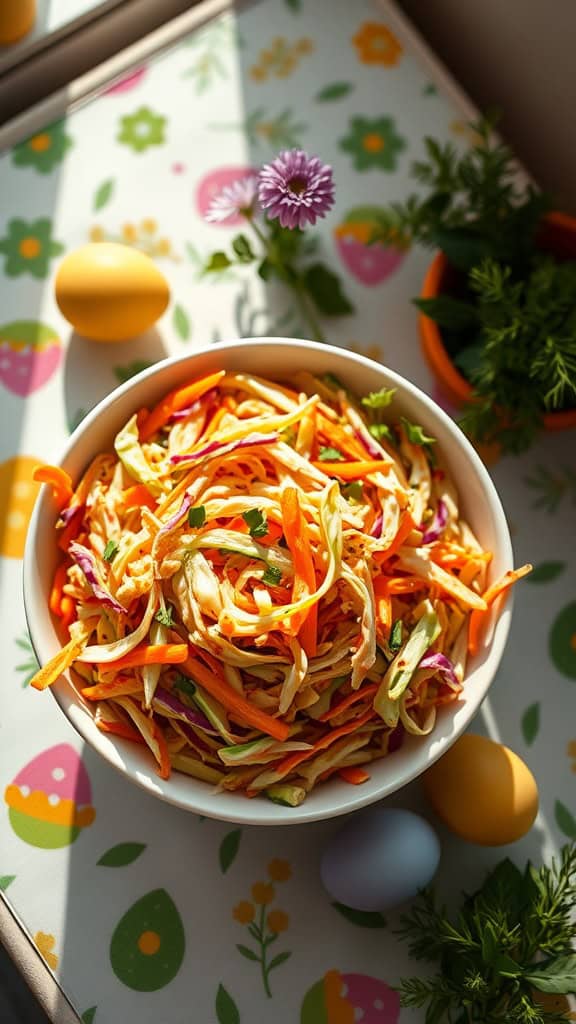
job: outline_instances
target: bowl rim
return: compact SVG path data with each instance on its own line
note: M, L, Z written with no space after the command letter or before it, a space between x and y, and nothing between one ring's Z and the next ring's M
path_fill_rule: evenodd
M251 813L252 800L239 801L233 812L218 810L218 796L208 783L200 783L205 788L206 800L196 801L192 787L189 798L173 792L169 781L159 780L150 762L150 772L143 772L127 765L119 752L127 741L118 740L98 731L91 715L73 712L81 699L73 685L63 675L50 689L55 700L73 728L89 746L117 771L139 787L166 802L190 812L242 825L294 825L334 818L368 806L402 789L417 778L441 757L466 730L482 704L494 679L503 655L509 632L514 599L512 590L504 608L497 618L490 646L493 664L481 686L469 701L464 704L461 719L448 737L438 736L438 723L428 736L420 737L409 767L402 774L401 781L385 781L374 791L362 792L363 787L346 786L346 796L334 806L321 809L307 807L307 800L297 807L287 807L266 801L269 815ZM213 344L208 343L189 352L168 357L143 370L100 400L75 429L61 448L55 463L61 466L74 450L80 438L89 432L102 413L111 409L145 381L175 366L217 353L242 348L277 347L344 357L368 371L384 373L394 386L416 399L443 425L470 462L491 507L501 557L508 568L513 566L513 550L506 517L496 488L479 455L449 415L423 390L386 365L339 346L293 338L266 337L235 338ZM35 621L33 557L38 529L44 515L53 513L48 504L48 488L41 488L35 503L28 528L22 570L25 615L33 650L41 666L48 660L42 653ZM429 748L435 736L437 741L433 750ZM199 782L184 775L183 780ZM69 690L76 698L70 701Z

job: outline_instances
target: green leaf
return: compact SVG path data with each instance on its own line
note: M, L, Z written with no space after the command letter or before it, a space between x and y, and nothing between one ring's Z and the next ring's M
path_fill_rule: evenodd
M497 956L499 947L497 938L493 927L490 922L486 922L481 937L482 957L487 964L492 965Z
M236 858L239 849L242 833L242 829L237 829L228 833L221 842L219 850L219 862L222 873L226 873Z
M469 380L474 380L476 375L481 371L484 355L484 348L482 344L471 344L462 348L452 356L453 363L463 374Z
M204 267L204 271L208 273L213 272L219 272L228 268L232 265L231 261L225 253L221 251L218 251L212 254L208 262Z
M388 388L384 387L376 392L371 392L366 396L361 399L361 404L366 407L372 410L378 410L388 407L391 403L396 392L397 388Z
M436 439L425 435L422 427L412 423L404 417L400 418L408 439L411 443L420 446L436 443Z
M268 527L265 514L259 509L250 509L242 513L242 517L249 529L250 537L257 538L265 536L268 532Z
M272 586L277 586L281 582L282 576L281 570L277 566L268 565L263 575L262 580L265 584Z
M318 460L322 462L345 461L344 457L340 451L330 446L321 446L319 450Z
M167 605L165 608L161 608L155 615L155 620L166 627L170 627L174 626L173 610L171 605Z
M362 927L373 929L381 929L386 927L387 923L385 918L380 912L361 911L347 906L338 902L333 902L332 905L343 917L353 924Z
M493 965L500 975L507 978L515 978L520 976L524 973L522 967L511 957L505 954L500 954L494 958ZM495 935L494 937L496 942L497 942Z
M131 378L154 364L152 362L144 360L136 360L131 363L123 366L118 366L114 368L114 374L120 383L124 383Z
M268 281L274 272L274 268L272 263L266 257L259 265L258 269L258 273L262 280Z
M556 823L559 829L569 838L576 839L576 819L568 809L561 801L557 800L554 809Z
M538 733L540 725L540 702L535 702L527 708L523 715L521 724L523 736L526 743L529 747L533 743Z
M316 263L307 268L303 275L303 284L319 311L323 314L337 316L350 314L354 312L354 308L344 294L339 278L334 273L321 263Z
M16 876L12 875L6 875L4 876L0 876L0 891L5 892L16 878Z
M268 966L269 971L275 968L288 960L292 956L291 952L286 951L279 954L273 958L270 962Z
M234 1001L222 984L220 984L217 991L215 1006L218 1024L240 1024L240 1014Z
M116 541L111 539L106 543L103 554L103 559L107 562L111 563L118 551L118 545Z
M566 567L566 562L560 561L549 561L538 564L526 578L527 582L532 583L538 583L551 582L563 573Z
M551 959L532 966L523 975L524 980L541 992L560 994L572 994L576 992L576 955L572 954Z
M176 332L179 336L181 340L185 342L189 340L191 336L191 325L190 320L185 310L181 305L177 304L174 308L173 315L173 325Z
M188 515L188 525L193 528L199 528L203 526L206 520L206 511L204 505L189 508Z
M109 849L97 862L98 866L115 867L124 867L134 862L143 852L146 848L146 844L131 842L125 842L117 845Z
M443 251L449 263L456 269L467 271L481 262L485 257L490 255L490 249L487 240L468 228L462 227L458 228L436 228L431 233L431 243Z
M234 251L240 263L252 263L256 258L255 254L253 251L248 238L243 233L234 238L232 245Z
M191 699L193 699L197 689L196 684L188 677L181 673L179 673L175 678L172 684L173 689L179 690Z
M317 102L328 102L341 99L351 93L355 87L353 83L340 81L329 84L323 88L316 94L315 98Z
M403 640L403 624L400 618L393 623L391 630L388 646L392 652L397 652L401 648Z
M252 961L259 962L259 958L257 954L252 950L244 945L240 944L236 944L236 947L241 954L243 956L247 959Z
M413 300L415 305L427 316L441 327L460 330L473 326L477 321L477 316L473 306L461 300L455 299L448 295L439 295L432 298L418 298Z
M95 1006L84 1011L80 1019L81 1019L82 1024L93 1024L96 1015L97 1007Z
M93 202L93 208L94 212L101 210L109 202L112 197L115 185L114 179L108 179L100 185L95 194Z
M363 484L359 481L354 481L341 486L341 494L348 500L350 500L356 503L361 503L363 499Z
M379 441L383 439L392 440L392 432L389 426L385 424L370 424L368 428L370 433L375 439Z

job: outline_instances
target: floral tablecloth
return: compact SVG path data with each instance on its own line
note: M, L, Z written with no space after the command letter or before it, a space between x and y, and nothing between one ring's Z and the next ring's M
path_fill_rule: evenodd
M149 362L227 337L302 332L287 296L269 293L249 269L208 279L200 274L207 254L230 238L232 228L207 224L202 216L216 189L285 146L302 145L335 166L337 207L318 229L324 257L343 277L357 313L326 327L331 340L389 364L438 398L420 354L413 306L428 257L422 250L400 254L366 246L375 206L408 193L408 164L421 153L426 132L465 146L469 138L463 111L420 50L416 54L395 9L361 0L262 0L237 15L226 13L0 157L0 270L2 298L0 336L0 622L4 670L1 694L0 783L7 800L0 815L0 886L85 1023L200 1024L274 1021L307 1024L390 1023L419 1017L403 1010L390 986L415 969L394 934L395 915L342 914L320 888L318 867L321 850L340 822L286 829L243 829L195 817L156 801L113 772L82 744L51 698L26 689L35 666L21 600L21 562L28 519L37 489L30 476L36 462L55 457L68 433L97 400ZM475 727L507 743L529 763L541 787L541 813L531 834L509 851L515 859L548 857L566 836L576 837L576 603L574 529L576 474L573 435L547 436L522 458L501 460L490 467L508 513L518 561L533 560L536 573L518 589L510 641L493 690ZM106 348L73 335L54 304L53 279L59 256L90 239L120 239L151 254L170 280L174 301L156 328L133 342ZM446 896L474 886L502 851L480 850L449 837L440 827L444 853L438 883ZM427 810L416 784L394 798L393 804Z

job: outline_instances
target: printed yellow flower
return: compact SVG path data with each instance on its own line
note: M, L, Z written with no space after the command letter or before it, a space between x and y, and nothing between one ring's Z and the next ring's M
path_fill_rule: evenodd
M271 861L268 866L268 874L273 881L280 882L287 881L292 875L292 870L288 861L276 858Z
M268 76L266 69L258 65L254 65L250 70L250 75L253 80L259 82L267 80Z
M268 883L258 882L253 885L251 892L254 902L258 905L268 905L273 901L275 894L274 887Z
M143 232L147 233L152 234L156 233L158 227L157 223L154 219L150 218L145 218L141 223L141 228Z
M303 55L308 55L314 51L314 44L313 40L307 37L303 37L297 41L295 45L295 50L298 54Z
M168 238L159 238L156 249L158 255L166 256L170 254L171 250L171 244Z
M278 909L270 912L267 917L267 923L270 931L276 934L286 931L289 925L289 916L283 911Z
M59 957L52 951L55 945L55 937L51 934L47 934L40 931L34 935L34 942L38 950L50 968L54 970L58 967Z
M128 243L133 242L137 239L137 233L136 229L133 224L129 223L125 223L122 228L122 236L124 241Z
M357 49L359 58L364 64L379 64L389 67L396 65L399 61L403 52L402 45L392 32L383 24L368 22L363 24L352 40Z
M247 901L242 901L234 907L233 914L234 919L243 924L250 924L254 918L254 908L252 904Z
M90 229L90 240L93 242L99 242L104 240L105 236L104 230L100 226L96 225Z

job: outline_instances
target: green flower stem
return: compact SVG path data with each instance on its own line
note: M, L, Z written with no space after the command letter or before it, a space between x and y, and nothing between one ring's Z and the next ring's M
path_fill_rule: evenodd
M260 910L260 919L259 923L261 955L261 970L264 989L269 999L273 996L270 988L268 976L267 957L267 946L264 941L265 923L265 905L262 903Z
M252 213L245 213L246 218L256 236L262 245L266 257L275 268L280 271L280 275L293 292L302 315L309 325L314 340L325 344L326 340L310 302L305 288L298 273L290 266L285 264L277 255L269 240L253 218ZM292 280L285 280L285 269L292 271Z

